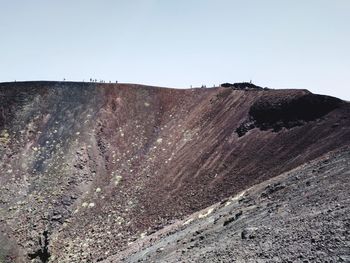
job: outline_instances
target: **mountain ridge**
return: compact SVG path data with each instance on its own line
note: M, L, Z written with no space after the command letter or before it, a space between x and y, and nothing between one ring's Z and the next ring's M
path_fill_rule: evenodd
M4 239L10 248L0 252L0 259L6 262L10 258L15 262L68 262L97 261L105 259L112 253L123 250L131 243L177 220L225 199L239 192L348 144L350 140L350 104L335 99L337 106L311 120L303 121L299 125L281 129L250 127L242 137L236 131L249 117L252 106L266 96L270 102L281 100L294 101L311 93L304 90L238 90L222 87L206 89L168 89L132 84L57 82L14 82L0 85L0 164L2 168L0 172L1 193L0 211L1 229L0 244ZM45 252L47 257L44 261L40 256Z

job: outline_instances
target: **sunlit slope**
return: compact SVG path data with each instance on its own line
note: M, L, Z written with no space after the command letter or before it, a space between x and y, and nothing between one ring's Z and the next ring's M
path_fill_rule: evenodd
M0 202L0 241L8 244L0 250L0 259L6 261L28 262L34 260L41 262L78 262L102 259L142 237L157 230L179 218L204 208L240 191L349 143L350 139L349 105L337 99L313 95L304 90L275 90L222 88L178 90L138 85L55 82L0 83L0 181L1 185ZM265 116L270 114L276 116L270 122ZM303 108L294 114L296 105Z

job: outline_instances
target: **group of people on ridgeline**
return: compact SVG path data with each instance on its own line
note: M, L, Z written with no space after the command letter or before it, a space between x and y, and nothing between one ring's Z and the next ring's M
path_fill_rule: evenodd
M93 82L98 83L96 82L102 83L106 83L106 81L104 80L99 80L91 78L90 77L89 82ZM66 78L63 78L63 81L66 81ZM116 83L118 83L117 79L115 82ZM112 81L109 81L109 83L112 83ZM82 81L85 82L85 80Z

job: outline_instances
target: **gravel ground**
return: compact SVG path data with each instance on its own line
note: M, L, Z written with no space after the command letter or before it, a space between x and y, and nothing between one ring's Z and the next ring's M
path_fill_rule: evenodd
M129 246L130 248L117 256L111 257L106 262L278 262L350 262L350 200L349 196L350 188L350 154L349 149L344 149L338 153L332 153L251 188L234 197L212 206L168 227L161 233L157 233Z

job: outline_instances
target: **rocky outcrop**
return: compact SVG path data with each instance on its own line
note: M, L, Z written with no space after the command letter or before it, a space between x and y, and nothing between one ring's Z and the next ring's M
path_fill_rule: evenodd
M245 91L252 90L269 90L268 88L264 88L256 85L250 82L242 82L238 83L224 83L220 85L221 87L234 89L235 90L247 90Z
M256 101L250 108L248 118L235 130L239 136L243 136L245 133L254 128L258 128L262 130L266 130L271 129L275 132L279 131L283 128L289 129L297 126L301 126L308 122L321 118L333 110L339 107L343 102L336 98L327 96L311 94L306 94L301 96L276 98L267 94Z

